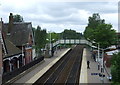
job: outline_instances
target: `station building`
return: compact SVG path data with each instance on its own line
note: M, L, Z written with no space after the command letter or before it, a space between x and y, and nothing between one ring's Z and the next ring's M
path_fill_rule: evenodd
M1 28L0 32L1 30L1 35L3 43L2 44L2 56L3 66L2 64L3 68L3 73L9 72L17 68L21 68L20 67L25 65L29 63L33 60L35 56L33 55L35 51L34 49L33 51L34 40L32 28L32 26L31 22L14 22L13 19L13 15L11 12L9 18L9 23L4 23L1 18L0 24L1 22L0 26Z

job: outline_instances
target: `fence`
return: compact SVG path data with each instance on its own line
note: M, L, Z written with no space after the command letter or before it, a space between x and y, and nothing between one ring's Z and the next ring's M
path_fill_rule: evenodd
M27 64L26 65L14 70L11 72L4 74L3 74L2 78L3 76L2 81L3 84L14 77L18 75L24 71L30 68L44 59L43 55L42 57L39 58Z

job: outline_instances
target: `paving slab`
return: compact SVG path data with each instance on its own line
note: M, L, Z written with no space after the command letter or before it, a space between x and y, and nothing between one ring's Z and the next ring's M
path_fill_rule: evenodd
M98 68L98 63L94 61L95 60L91 58L91 53L89 49L88 48L84 48L82 62L80 76L79 82L80 84L84 84L84 83L92 85L93 84L99 84L103 83L103 81L100 80L103 78L99 77L99 75L98 74L102 72L96 68ZM108 71L109 75L110 73L110 68L106 68L107 71L106 73L106 70L105 72L104 70L105 77L104 78L104 83L110 84L111 83L107 78L108 74L107 73ZM90 69L87 68L87 63L88 59L90 62ZM96 76L95 74L96 72Z
M98 68L98 62L95 62L93 58L91 57L91 53L89 49L87 49L86 52L87 55L86 56L88 61L90 61L90 69L87 69L88 81L88 83L103 83L102 78L97 74L101 73L100 69L99 71ZM108 73L107 75L106 71L104 71L105 77L103 79L104 79L104 83L109 83L111 82L107 79ZM109 70L107 70L110 74L110 68L106 68ZM95 72L96 74L97 75L94 74ZM87 64L87 61L86 62ZM86 68L87 68L87 67L86 66Z
M39 65L34 69L32 70L28 73L23 76L19 79L14 82L15 83L33 83L41 76L53 65L65 54L71 49L69 48L65 48L67 49L62 49L57 51L56 53L55 51L55 55L53 57L49 58L45 58L44 61L46 62L44 62Z

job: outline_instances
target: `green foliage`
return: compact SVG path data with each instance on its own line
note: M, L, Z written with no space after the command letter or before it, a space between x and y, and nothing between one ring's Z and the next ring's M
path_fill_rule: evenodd
M51 38L52 42L54 42L58 40L59 38L60 40L60 33L51 32ZM50 33L47 34L47 39L50 39ZM48 40L48 42L49 42L49 41Z
M96 29L98 25L106 23L105 22L104 18L103 20L101 19L99 14L97 13L95 13L91 16L93 17L89 17L88 22L89 22L87 27L94 29Z
M94 41L100 44L100 47L105 48L111 45L112 44L114 44L116 40L116 31L112 29L111 30L112 26L111 24L105 24L105 20L103 19L104 20L100 19L100 15L97 13L98 14L93 14L93 16L91 17L89 17L88 21L89 21L88 25L85 30L84 32L84 36L85 38L90 40L93 41Z
M23 22L24 21L22 16L17 14L15 15L13 15L13 21L16 22Z
M120 51L118 54L114 54L111 60L111 64L112 64L111 68L112 80L115 85L120 85Z
M117 35L116 37L116 33L115 30L111 29L112 27L112 25L110 24L102 24L98 26L96 30L95 28L94 35L94 41L99 43L102 48L105 48L115 43Z
M35 36L35 31L37 30L33 27L32 26L33 36Z
M93 32L94 34L94 29L91 29L87 27L86 28L84 32L84 37L89 39L92 40L94 39L94 35Z
M42 30L40 26L38 26L36 30L34 28L35 31L35 35L34 33L35 37L35 42L36 52L39 53L41 52L41 48L45 48L44 47L46 43L46 40L47 34L45 29Z
M82 35L81 33L77 33L75 30L71 30L70 28L70 30L66 29L61 33L62 38L65 39L79 39L83 36Z
M54 42L60 39L81 39L82 37L82 33L79 33L74 30L69 29L71 30L65 29L63 32L59 33L52 32L51 34L51 38L52 42ZM47 34L47 39L50 39L50 33ZM53 39L54 39L54 40L53 41ZM49 41L48 40L48 42L49 42Z
M97 29L99 25L106 23L105 22L105 20L100 19L100 15L98 13L94 13L91 18L90 16L88 20L88 25L85 30L84 33L84 37L87 38L89 38L92 42L95 38L95 29Z

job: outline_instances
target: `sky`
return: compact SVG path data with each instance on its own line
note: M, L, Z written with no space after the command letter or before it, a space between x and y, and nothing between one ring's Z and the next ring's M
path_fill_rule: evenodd
M10 12L11 13L13 13L13 15L18 14L22 16L25 22L32 22L32 26L36 28L37 28L38 24L43 29L47 29L47 31L56 32L58 33L63 31L65 29L72 29L78 31L76 32L81 32L83 33L88 23L88 18L94 13L99 13L101 18L101 19L105 19L105 21L107 24L111 24L113 25L113 29L118 30L118 1L116 0L114 2L110 0L102 0L101 2L93 0L91 1L86 0L82 1L74 0L75 1L71 0L68 1L64 0L58 1L60 0L55 1L55 0L50 1L46 0L42 1L44 0L0 0L0 16L6 24L8 21Z

